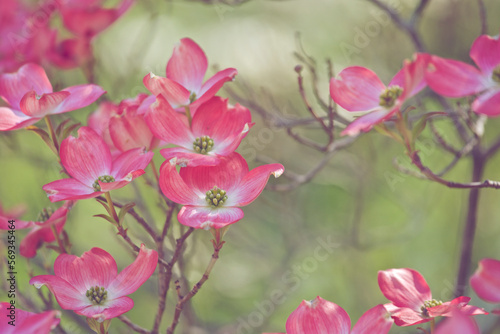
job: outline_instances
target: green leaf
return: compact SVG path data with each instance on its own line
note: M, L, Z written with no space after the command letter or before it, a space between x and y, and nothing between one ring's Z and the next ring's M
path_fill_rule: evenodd
M81 123L77 123L70 126L65 129L64 130L62 134L61 141L68 137L70 133L81 125Z
M65 126L69 121L70 123L70 119L67 119L65 120L59 124L55 131L56 136L60 139Z
M425 114L417 121L412 130L412 137L415 141L421 133L422 133L426 126L429 119L433 117L442 115L446 115L446 112L430 112Z
M93 216L96 217L102 218L106 220L115 226L117 226L117 224L113 218L107 215L103 214L98 214Z
M397 141L398 142L403 144L404 142L401 136L398 134L389 130L384 123L381 123L374 126L374 128L375 130L383 135L387 136Z
M31 125L31 126L26 127L27 130L36 133L49 147L56 155L60 155L59 154L52 140L51 139L49 134L45 131L35 126Z
M118 219L121 226L127 212L135 206L135 203L129 203L125 205L121 208L121 209L118 215Z

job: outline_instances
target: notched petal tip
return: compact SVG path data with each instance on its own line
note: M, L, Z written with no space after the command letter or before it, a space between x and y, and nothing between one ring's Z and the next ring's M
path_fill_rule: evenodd
M281 176L284 172L284 168L281 168L271 173L275 178L277 178Z
M207 221L203 223L199 226L200 229L209 230L211 229L214 224L212 221Z

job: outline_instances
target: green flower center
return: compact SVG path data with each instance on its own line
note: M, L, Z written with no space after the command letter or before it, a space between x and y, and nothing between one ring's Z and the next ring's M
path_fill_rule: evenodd
M102 175L104 176L99 176L98 178L93 184L94 191L98 192L101 191L101 186L99 185L99 181L103 183L106 183L115 182L115 178L113 176L107 175Z
M499 65L493 70L492 74L492 78L495 82L500 83L500 65Z
M380 95L379 100L379 105L383 107L390 108L394 105L397 99L397 98L401 96L403 92L403 88L399 86L395 85L391 86L390 86Z
M226 191L222 190L215 186L212 190L206 192L206 202L213 208L221 207L227 200L228 198L226 194Z
M41 212L40 211L37 217L37 221L41 222L45 222L46 221L51 217L54 212L54 210L50 207L46 207L48 208L44 208Z
M203 136L201 137L197 137L193 143L193 148L197 153L206 154L210 151L211 151L214 145L214 141L208 136Z
M91 301L93 305L98 305L104 302L107 298L107 292L104 287L100 287L96 286L89 288L86 292L86 297Z
M424 316L429 317L429 314L427 309L435 306L442 305L443 303L442 301L433 299L431 300L425 301L423 306L421 307L421 311Z

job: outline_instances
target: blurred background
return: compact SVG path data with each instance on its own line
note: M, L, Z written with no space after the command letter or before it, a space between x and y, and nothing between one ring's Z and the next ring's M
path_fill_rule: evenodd
M212 275L186 310L178 333L244 334L285 331L286 318L304 299L311 300L318 295L343 307L350 314L353 325L368 308L387 302L377 285L377 271L405 267L418 270L426 279L436 299L450 300L453 294L468 191L451 189L401 172L393 163L411 168L403 147L372 130L338 152L311 181L285 192L265 190L256 201L244 209L246 217L230 228L225 237L226 242ZM182 37L190 37L203 48L211 65L221 69L234 66L238 71L237 79L225 86L272 112L298 119L310 117L300 96L294 67L301 62L293 53L307 54L316 60L319 94L329 100L329 81L326 59L331 59L335 73L352 64L372 68L386 84L401 67L403 60L411 58L416 49L408 36L394 25L383 12L367 0L251 0L236 4L202 1L142 1L134 4L127 13L94 40L96 83L107 90L107 99L117 102L146 91L141 79L150 72L163 76L174 46ZM37 136L24 130L0 133L0 200L5 210L22 203L28 208L22 219L33 220L42 208L52 206L41 187L61 177L57 160ZM472 63L468 55L471 44L482 30L477 1L432 0L424 12L418 29L427 52ZM319 163L324 154L301 145L290 139L285 130L269 125L248 105L256 123L238 150L253 167L272 161L281 162L289 172L304 174ZM95 200L78 201L71 212L65 227L73 245L72 254L80 255L92 247L102 247L114 256L120 270L132 262L133 257L108 223L91 215L105 212ZM478 228L473 255L473 270L482 257L500 258L500 192L486 189L481 191ZM160 227L166 215L158 205L158 196L139 177L132 185L112 193L118 202L134 201L148 222ZM210 232L198 229L188 241L187 257L182 264L191 285L199 280L211 256ZM150 328L157 308L157 288L155 279L151 279L132 296L136 307L126 315L141 327ZM28 271L41 275L43 266L51 268L56 255L48 249L41 249L37 257L27 262L18 257L18 290L36 299L36 290L28 284ZM454 159L435 146L427 129L423 134L421 151L427 165L438 171ZM46 68L55 89L83 83L87 80L79 69L63 71L53 68ZM485 0L489 35L498 35L500 27L500 1ZM468 182L471 174L470 159L465 158L447 175L447 179ZM385 2L404 17L408 17L419 1L390 0ZM150 248L154 245L132 219L126 222L130 235L135 241L143 240ZM499 135L499 119L488 119L483 142L487 143ZM438 111L440 107L426 91L416 104L420 110ZM451 143L458 143L449 120L434 123ZM485 179L499 180L498 166L500 157L495 156L486 167ZM64 310L62 324L71 333L85 333ZM162 333L173 315L175 292L171 289ZM326 140L320 130L312 126L299 131L319 141ZM84 124L94 105L68 115ZM117 319L112 322L111 333L132 332ZM495 317L476 317L482 328L487 330L496 321ZM492 308L469 291L473 305ZM310 72L304 71L306 93L311 95ZM394 327L390 333L415 333L416 329ZM156 166L164 162L160 154L155 154ZM283 177L270 184L284 184L289 181ZM206 78L217 71L211 66ZM176 223L173 232L178 235L180 226ZM320 110L311 94L312 106ZM219 95L230 96L223 88Z

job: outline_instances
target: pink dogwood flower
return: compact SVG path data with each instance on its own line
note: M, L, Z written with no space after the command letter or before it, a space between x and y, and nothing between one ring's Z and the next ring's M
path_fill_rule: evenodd
M385 309L383 305L378 305L363 314L351 331L351 321L349 316L345 310L339 306L318 296L313 301L302 301L298 308L291 313L286 322L286 334L384 334L388 333L393 323L389 313ZM282 333L262 333L265 334L284 334Z
M155 97L162 94L174 109L190 105L191 113L194 114L197 107L215 95L225 82L233 80L238 71L233 68L228 68L218 72L204 83L202 83L208 67L208 62L205 54L201 48L192 40L188 38L183 38L175 47L173 53L166 66L166 77L161 77L151 73L147 74L142 81L146 87L153 95L145 101L145 105L147 106L155 101Z
M71 178L57 180L43 186L49 198L53 202L64 200L76 200L96 197L111 190L123 187L137 177L144 174L144 170L153 157L153 152L146 152L144 148L132 149L121 154L113 159L109 149L102 138L93 130L87 127L81 127L78 131L78 138L68 137L61 144L60 153L61 163Z
M17 219L24 213L26 209L24 205L19 205L6 211L2 206L2 204L0 201L0 230L9 230L9 225L8 220L15 220L15 226L16 230L21 229L27 228L32 226L32 222Z
M393 303L384 305L391 314L397 326L408 326L428 322L432 319L439 316L444 316L449 317L454 309L458 309L463 313L467 315L489 314L482 309L475 306L467 305L471 298L463 296L458 297L448 302L443 302L432 298L431 291L423 276L418 272L412 269L402 268L404 269L391 269L378 272L378 279L379 287L386 298Z
M156 251L148 249L142 244L137 258L118 275L117 270L117 265L113 257L106 251L96 247L86 252L80 257L74 255L64 254L59 255L54 264L54 275L40 275L32 278L28 283L38 288L45 284L55 297L62 309L72 310L76 313L101 322L118 316L131 310L134 305L133 300L127 296L137 290L153 273L157 265L158 255Z
M285 168L280 164L270 164L258 167L250 171L244 158L235 152L223 158L217 166L182 167L178 173L176 166L176 158L164 162L160 169L160 187L165 196L177 203L184 205L178 215L178 221L184 225L196 228L221 228L239 221L244 216L243 211L238 207L247 205L254 201L263 190L271 174L278 178L283 172Z
M450 318L443 321L436 329L435 334L448 334L452 333L469 334L480 334L478 326L475 320L470 316L465 315L458 310L454 310Z
M341 135L356 135L360 132L368 132L373 126L390 118L399 111L405 101L416 94L425 87L424 74L428 56L424 54L417 54L416 58L413 62L405 61L402 69L393 77L388 86L385 86L375 73L367 68L356 66L346 68L339 73L338 78L332 78L330 82L330 93L333 100L340 106L348 111L367 111L369 113L357 118L342 131Z
M40 213L36 222L32 222L31 229L25 237L21 241L19 249L20 255L29 258L35 257L39 248L45 243L55 242L56 238L51 226L55 226L57 232L59 235L62 231L66 222L67 215L73 203L71 202L67 202L53 213L51 209L45 209Z
M52 86L46 75L44 69L38 65L30 63L22 66L16 73L0 74L0 97L11 107L0 107L0 131L14 130L28 126L37 122L44 117L50 114L58 114L82 108L94 102L105 92L101 87L91 84L72 86L58 92L53 92Z
M500 303L500 261L494 259L486 258L479 261L477 270L471 278L470 281L471 286L477 295L482 299L490 303Z
M474 42L470 51L470 57L480 69L473 66L456 60L442 58L435 56L431 56L429 62L429 66L425 76L427 82L430 87L439 94L450 97L463 97L475 94L479 94L472 104L472 110L479 114L483 114L489 116L500 116L500 40L486 35L481 35Z
M0 302L0 332L3 334L19 334L21 333L26 334L31 333L44 334L48 334L59 324L61 315L59 311L55 310L46 311L41 313L35 313L22 310L16 307L18 305L13 305L9 302Z
M177 144L181 147L161 149L160 153L168 160L177 156L177 163L193 167L201 165L217 165L221 157L226 156L234 152L253 125L251 121L251 115L249 110L237 104L233 107L228 107L228 101L219 97L214 97L200 106L189 125L185 115L175 111L165 99L160 95L155 103L151 105L150 110L145 117L147 123L155 135L168 143Z

